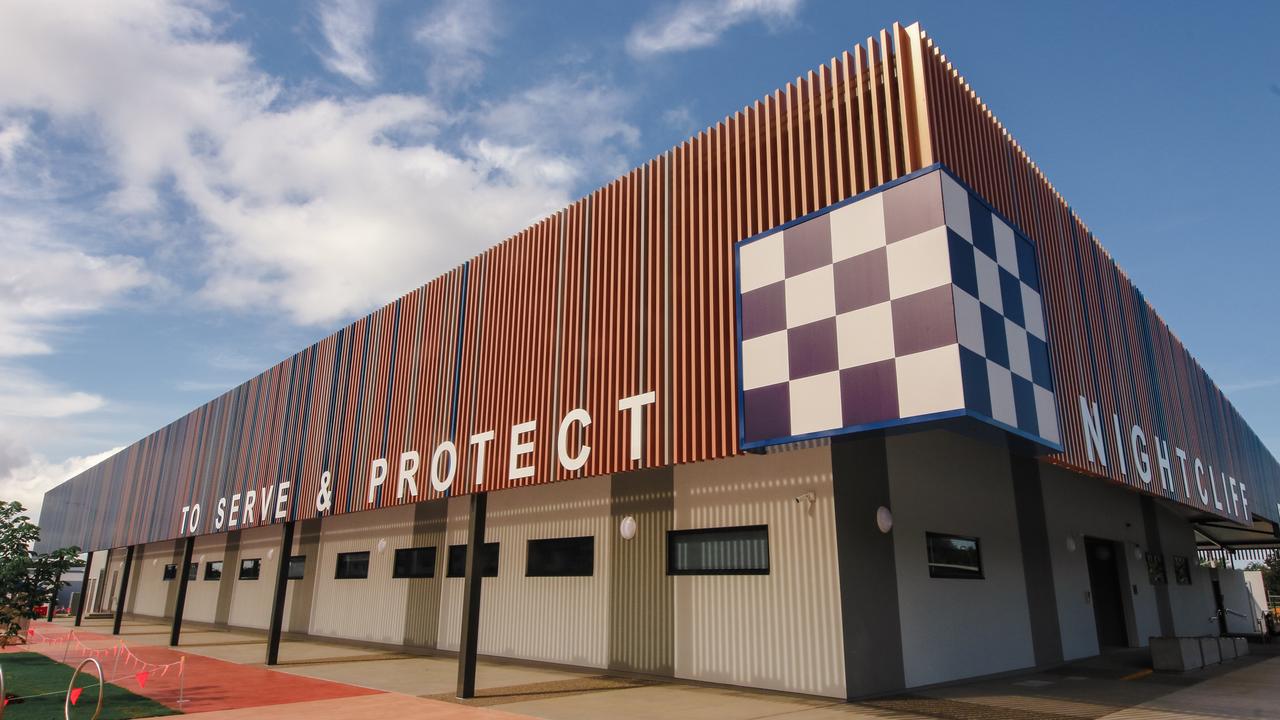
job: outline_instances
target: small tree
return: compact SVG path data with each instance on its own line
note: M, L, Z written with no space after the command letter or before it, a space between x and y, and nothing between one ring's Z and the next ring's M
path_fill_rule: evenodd
M1280 596L1280 552L1273 552L1264 563L1252 563L1247 569L1252 570L1257 570L1262 572L1265 591L1269 598Z
M71 568L83 565L76 547L64 548L48 553L36 553L33 548L40 538L39 528L25 515L26 509L18 502L0 502L0 632L0 648L6 645L16 638L22 641L22 622L37 617L36 607L49 601L51 613L56 592L66 584L61 578Z

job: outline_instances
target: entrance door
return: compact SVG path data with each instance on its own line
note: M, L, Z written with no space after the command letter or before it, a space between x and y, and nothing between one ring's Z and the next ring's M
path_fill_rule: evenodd
M1100 649L1112 647L1128 647L1128 642L1123 601L1123 586L1120 580L1120 569L1117 544L1111 541L1089 538L1085 540L1092 601Z

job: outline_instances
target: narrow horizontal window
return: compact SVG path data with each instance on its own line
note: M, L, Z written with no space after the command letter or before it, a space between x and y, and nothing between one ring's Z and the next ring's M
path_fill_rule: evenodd
M171 581L177 578L177 564L166 564L164 567L162 581Z
M396 550L393 569L393 578L434 578L436 555L436 547L420 547L418 548L403 548Z
M481 577L496 577L498 573L499 557L499 543L483 543L479 548L481 572ZM451 545L448 550L447 567L446 577L465 577L467 545Z
M594 564L594 536L528 540L526 577L592 576Z
M335 574L335 579L365 579L368 575L369 559L370 553L366 551L360 552L338 553Z
M261 560L257 558L252 559L241 559L240 564L238 579L243 580L258 580L260 575L261 567Z
M770 570L768 529L766 525L668 531L667 542L668 575L699 575L768 574Z
M298 555L296 556L291 556L288 561L287 580L299 580L304 579L306 555Z
M979 542L978 538L926 532L926 537L929 574L931 578L958 579L984 579Z
M221 580L223 561L210 561L205 564L204 580L209 581Z

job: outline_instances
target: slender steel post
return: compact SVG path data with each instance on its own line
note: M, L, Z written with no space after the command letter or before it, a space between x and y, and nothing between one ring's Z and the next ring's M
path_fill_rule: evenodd
M87 601L88 591L93 561L94 553L90 550L87 557L79 600L76 611L74 626L78 627L81 626L84 612Z
M54 588L52 592L46 619L47 622L52 623L53 621L55 611L60 587L60 577L54 581Z
M190 536L185 539L183 561L180 567L179 581L169 644L175 648L179 643L189 579L189 570L192 560L195 537Z
M270 666L278 664L279 646L283 620L284 607L288 584L289 561L292 549L294 530L294 521L288 521L283 524L282 539L278 557L278 567L269 633L266 664Z
M120 633L125 605L126 601L132 562L135 549L135 545L128 546L122 574L121 585L115 612L112 635L117 635Z
M470 496L470 513L468 530L461 635L458 660L458 672L456 696L465 699L475 697L476 660L480 618L482 579L480 551L484 541L487 493L475 492Z

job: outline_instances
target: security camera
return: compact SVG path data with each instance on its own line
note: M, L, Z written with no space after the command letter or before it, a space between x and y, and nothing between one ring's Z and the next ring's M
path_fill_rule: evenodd
M796 496L793 500L798 504L804 502L812 503L816 501L816 496L814 492L810 491Z

